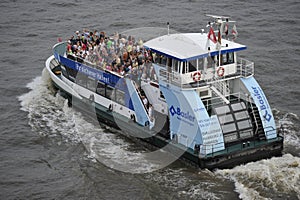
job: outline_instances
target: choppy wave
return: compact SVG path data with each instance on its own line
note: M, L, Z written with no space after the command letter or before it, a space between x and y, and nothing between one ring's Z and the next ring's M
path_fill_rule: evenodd
M259 199L300 199L300 160L299 155L300 143L299 130L298 126L299 122L299 118L296 114L280 112L279 110L273 110L276 120L277 128L280 128L284 130L284 150L285 154L281 157L271 158L249 163L245 165L238 166L232 169L222 170L217 170L216 174L229 179L233 181L235 185L235 190L239 193L239 197L246 200Z
M299 126L300 128L300 122L299 118L296 114L292 113L284 113L277 110L273 110L276 119L277 125L279 129L283 129L284 133L284 139L285 151L291 153L295 154L299 156L300 156L300 131Z
M67 100L53 91L50 83L49 76L44 69L42 77L38 77L26 86L31 90L18 98L21 103L21 109L28 112L29 124L33 129L43 136L61 138L61 142L76 143L74 144L82 143L85 147L88 153L88 157L95 161L96 160L109 167L122 171L136 173L149 172L155 168L156 164L150 162L144 158L143 151L138 151L136 152L129 150L131 144L125 141L116 134L110 133L118 130L110 130L108 131L100 127L100 125L95 122L91 122L79 112L68 106Z
M154 173L148 174L145 178L162 186L168 188L168 190L172 190L174 192L173 196L180 199L209 199L213 200L222 199L227 199L224 196L224 191L219 191L216 189L217 187L222 188L218 181L212 181L214 178L214 174L207 170L201 170L198 174L193 172L194 171L189 171L183 168L177 169L172 169L168 168Z
M290 154L286 154L281 157L276 157L255 162L252 162L245 165L238 166L232 169L222 170L216 171L216 174L220 175L234 181L236 189L236 191L240 194L239 197L246 200L259 199L295 199L300 198L300 158L293 156Z

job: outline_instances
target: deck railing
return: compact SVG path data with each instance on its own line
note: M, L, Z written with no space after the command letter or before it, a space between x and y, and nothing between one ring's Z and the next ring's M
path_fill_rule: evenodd
M160 77L166 82L170 83L171 82L176 84L180 86L181 84L182 86L182 81L181 76L177 73L172 72L168 72L168 71L164 69L160 69L159 72Z
M238 62L237 63L237 68L238 72L236 73L238 73L243 77L248 77L254 75L254 63L242 58L239 58Z

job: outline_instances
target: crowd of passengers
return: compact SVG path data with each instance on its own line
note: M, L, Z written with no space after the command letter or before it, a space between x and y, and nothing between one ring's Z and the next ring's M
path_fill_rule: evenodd
M115 72L121 75L131 75L135 79L140 80L141 78L145 79L149 78L152 80L157 80L155 74L154 69L151 63L155 60L156 54L150 51L143 48L143 42L141 39L135 40L137 39L131 36L127 36L116 33L112 36L108 37L105 32L99 32L96 30L93 32L84 29L83 32L76 31L75 34L70 37L67 44L67 56L80 61L91 64L99 68Z

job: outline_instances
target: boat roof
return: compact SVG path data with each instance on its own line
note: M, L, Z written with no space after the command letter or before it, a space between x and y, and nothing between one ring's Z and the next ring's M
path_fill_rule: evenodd
M187 61L199 58L208 57L209 53L211 56L219 54L216 44L209 40L206 33L178 33L174 34L171 34L158 37L148 41L144 43L144 47L150 49L155 52L157 52L176 59L183 61ZM221 44L221 54L229 52L238 51L246 49L246 46L222 38ZM207 51L210 46L210 52Z

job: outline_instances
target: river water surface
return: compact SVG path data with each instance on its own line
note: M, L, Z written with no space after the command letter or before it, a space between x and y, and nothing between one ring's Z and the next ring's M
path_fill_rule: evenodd
M243 1L234 0L216 1L193 0L189 1L148 1L130 0L126 1L56 0L46 2L33 0L2 0L0 4L1 30L0 34L1 52L0 88L1 92L0 139L0 199L216 199L300 199L300 92L299 88L300 60L300 3L291 0ZM210 171L197 169L180 161L160 170L149 173L135 174L121 172L108 167L95 159L99 155L122 162L129 159L133 161L139 160L142 152L148 150L119 135L118 131L106 126L101 126L67 105L66 101L51 88L47 74L43 72L45 59L52 54L51 49L59 37L66 39L76 31L84 28L95 29L109 33L142 27L166 27L166 22L170 22L171 28L181 32L198 32L205 27L208 19L204 14L229 15L236 23L239 34L238 42L247 45L248 49L240 54L245 58L255 62L255 70L256 78L264 90L275 115L277 125L286 128L284 153L282 157L258 161L235 167L234 169ZM142 170L151 166L141 163L135 166L136 170Z

